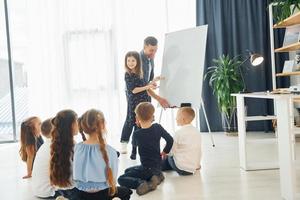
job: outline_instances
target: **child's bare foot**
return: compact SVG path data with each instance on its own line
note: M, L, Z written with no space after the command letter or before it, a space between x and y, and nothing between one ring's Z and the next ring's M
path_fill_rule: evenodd
M60 196L55 199L57 200L68 200L62 196Z
M25 179L31 178L31 175L27 175L21 178Z

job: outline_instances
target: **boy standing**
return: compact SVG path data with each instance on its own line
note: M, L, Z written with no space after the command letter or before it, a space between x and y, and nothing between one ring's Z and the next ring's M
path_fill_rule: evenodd
M176 119L177 125L182 127L175 133L174 138L174 143L172 149L171 154L165 158L162 162L162 170L165 171L170 170L174 170L180 175L190 175L194 174L196 170L201 168L200 164L201 158L201 136L199 130L191 124L195 116L194 110L190 107L181 107L177 113Z
M152 104L148 102L141 102L135 109L137 125L141 128L134 132L136 139L141 165L132 167L126 169L124 174L118 178L118 181L121 186L124 186L132 189L136 189L137 195L142 195L147 193L150 191L155 190L157 186L164 178L161 171L161 162L160 141L161 137L165 139L166 145L163 150L162 155L168 154L171 149L173 144L173 139L169 133L160 125L155 123L153 125L152 123L154 119L154 112L155 110Z

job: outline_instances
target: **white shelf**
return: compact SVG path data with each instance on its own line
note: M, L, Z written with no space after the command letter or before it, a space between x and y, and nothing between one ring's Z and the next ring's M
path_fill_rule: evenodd
M270 120L277 119L276 116L270 115L266 115L268 116L249 116L245 117L245 121L255 121Z

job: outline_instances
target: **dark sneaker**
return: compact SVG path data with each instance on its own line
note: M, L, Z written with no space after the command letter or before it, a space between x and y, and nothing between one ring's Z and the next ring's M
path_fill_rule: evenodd
M136 160L136 154L133 154L133 152L130 156L131 161L132 160Z
M158 177L159 177L159 184L164 181L165 177L164 177L163 173L160 173Z
M154 189L154 185L151 185L153 184L146 182L148 181L144 181L143 183L139 185L136 189L136 193L139 195L143 195L157 188L156 187L156 185Z
M150 186L154 189L152 190L156 189L157 185L159 185L161 182L160 177L156 175L153 175L148 183L149 185L150 183Z

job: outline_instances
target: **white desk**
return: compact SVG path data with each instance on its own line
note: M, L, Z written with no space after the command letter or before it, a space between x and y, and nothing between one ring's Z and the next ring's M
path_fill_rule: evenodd
M237 102L238 127L239 137L239 148L240 166L245 170L252 170L265 169L276 168L276 165L268 165L252 169L247 166L246 141L246 127L245 122L251 120L258 120L277 119L278 141L278 155L280 171L280 177L281 195L283 199L290 200L296 200L296 179L295 165L293 157L293 149L292 128L291 124L292 124L293 113L291 113L290 107L292 103L292 99L300 95L284 94L271 94L264 92L255 92L257 93L233 94L231 96L236 96ZM247 98L252 98L273 99L276 110L276 116L266 116L254 117L247 117L245 114L245 108L244 99Z

